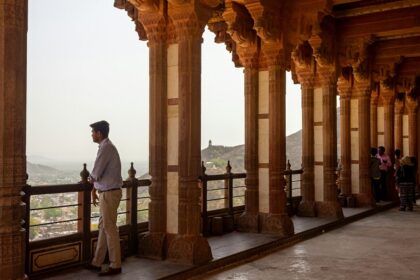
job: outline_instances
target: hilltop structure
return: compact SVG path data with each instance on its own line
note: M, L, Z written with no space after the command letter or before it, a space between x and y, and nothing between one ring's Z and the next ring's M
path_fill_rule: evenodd
M340 96L341 170L341 188L344 195L355 196L359 205L374 207L369 174L369 150L371 146L383 145L392 159L394 149L399 148L404 155L419 156L418 103L420 80L420 2L415 0L206 0L115 0L115 6L126 11L135 24L140 39L148 41L150 68L150 173L152 178L148 234L141 240L142 254L154 258L164 258L196 264L211 261L212 253L207 240L200 232L200 189L197 181L200 175L201 111L201 47L203 30L206 26L216 34L216 43L225 43L235 67L243 67L245 83L245 140L246 200L245 211L238 221L238 230L278 234L285 237L295 234L293 224L286 211L286 196L284 191L285 149L285 71L292 71L295 82L302 85L302 150L303 176L300 215L337 218L344 217L337 199L336 173L337 157L336 96ZM27 0L0 0L0 248L0 270L4 279L25 279L25 234L21 228L22 214L21 192L26 182L26 112ZM391 200L396 195L390 190Z

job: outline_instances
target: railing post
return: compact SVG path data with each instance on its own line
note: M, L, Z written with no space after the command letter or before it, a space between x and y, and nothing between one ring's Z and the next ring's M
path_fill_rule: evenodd
M289 196L290 202L292 205L292 200L293 196L292 189L293 191L292 185L293 181L292 180L292 173L290 161L288 159L287 165L287 169L289 172L288 178L288 182Z
M91 197L92 185L88 181L89 173L86 167L86 162L83 165L83 170L80 172L81 182L85 187L85 189L82 194L83 194L83 200L81 208L82 208L82 229L83 235L82 239L83 245L83 262L89 262L91 258L91 219L90 221L91 215ZM79 208L79 215L80 213L80 206ZM80 192L79 197L80 199ZM79 230L80 233L80 227Z
M138 214L137 200L138 194L138 180L135 176L137 171L134 169L133 162L131 162L131 166L128 172L128 176L129 174L128 180L130 183L130 191L127 190L127 197L130 201L130 211L129 215L130 221L130 236L131 234L130 243L130 254L137 254L138 244L138 236L137 238L138 232L137 220Z
M227 182L228 181L227 185L228 193L228 201L229 215L233 216L233 176L231 171L232 169L230 162L229 160L226 167L226 172L228 176Z
M26 275L28 275L30 271L29 255L30 249L29 245L30 227L30 206L31 190L31 186L27 184L26 184L23 189L23 194L22 199L25 204L24 223L23 227L25 230L25 271ZM28 173L26 176L26 182L28 179Z
M291 165L289 160L288 159L286 166L286 170L285 174L287 195L287 203L289 215L291 215L293 212L293 206L292 187L292 178Z
M201 172L200 178L202 183L202 220L203 218L202 225L203 229L202 227L203 236L208 236L208 224L207 205L207 176L205 172L206 171L206 167L204 165L204 161L202 161Z

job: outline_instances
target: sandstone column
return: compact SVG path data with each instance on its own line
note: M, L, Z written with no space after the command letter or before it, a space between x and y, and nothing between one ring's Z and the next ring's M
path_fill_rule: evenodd
M337 87L340 97L340 113L341 155L341 161L340 182L341 194L344 196L348 196L352 194L351 181L351 140L350 117L350 100L352 92L352 86L351 81L347 80L343 77L338 78L338 87Z
M286 198L284 172L286 165L286 132L285 121L286 117L285 102L286 87L284 58L281 54L283 50L277 45L265 44L262 49L266 57L268 68L268 86L269 90L268 94L269 112L269 209L269 213L260 213L261 225L262 225L261 232L276 233L282 236L288 236L293 235L294 231L293 224L287 213L286 206Z
M393 164L394 162L394 109L395 93L393 87L389 87L385 85L381 82L381 91L380 93L384 107L384 145L386 152L389 156ZM396 200L398 199L396 191L394 187L394 182L393 177L391 172L388 172L388 176L387 179L388 183L387 190L387 199L392 200Z
M200 205L201 193L198 179L201 173L201 52L202 34L208 18L201 14L203 8L197 3L179 3L179 1L170 1L168 11L176 30L178 47L178 78L179 100L179 120L178 169L179 181L178 234L169 242L168 257L176 261L195 264L207 262L212 259L211 250L207 240L201 236L201 209Z
M149 210L149 231L143 238L139 240L139 255L150 258L157 259L163 259L165 255L167 224L167 160L168 117L167 92L167 37L166 30L167 26L162 7L159 9L149 9L148 12L139 12L139 19L143 25L147 33L149 52L149 142L149 172L152 182L149 188L150 197Z
M323 201L319 203L318 210L318 215L322 217L329 217L342 218L343 214L342 209L337 199L336 171L337 163L337 141L336 112L336 92L337 79L334 67L319 67L319 77L322 89L322 107L323 126L322 130L323 140L323 174L324 184Z
M408 112L409 134L409 150L407 154L407 155L412 156L417 156L417 123L418 103L418 99L410 96L407 96L406 100L406 104Z
M302 103L302 158L303 170L301 188L302 201L299 205L298 212L298 216L303 216L312 217L316 216L315 207L315 197L314 174L314 75L310 72L305 76L302 70L299 75L301 85Z
M408 113L408 151L407 155L416 157L418 163L420 162L418 154L418 144L417 140L419 131L417 127L418 125L418 97L414 98L411 96L406 95L406 105ZM420 169L418 166L417 171L417 183L416 190L418 190L419 178L420 173Z
M265 110L266 105L262 110L259 100L260 98L260 81L259 60L260 52L258 38L253 27L253 22L251 16L244 6L238 4L230 0L225 1L225 9L222 15L227 24L227 32L235 43L236 50L241 63L245 68L244 72L245 84L245 167L247 174L246 180L245 203L245 211L239 218L237 222L239 231L259 232L259 209L266 206L259 203L262 197L266 195L266 191L262 196L260 191L262 177L260 173L265 174L266 166L260 166L260 162L265 160L265 154L260 151L260 134L262 123L265 124L267 117Z
M371 91L370 80L363 79L359 80L356 79L355 87L356 87L358 102L358 118L359 140L359 191L357 198L358 205L364 207L372 207L376 205L373 197L370 172L370 131L370 99Z
M303 43L298 45L292 53L292 57L294 64L296 74L301 85L302 115L302 163L303 171L301 185L301 193L302 199L298 208L298 215L303 216L312 217L316 216L315 191L315 176L314 172L315 168L314 137L314 94L315 78L314 67L316 62L313 57L312 49L308 42Z
M380 93L384 107L384 145L386 152L390 157L392 162L394 162L394 102L395 98L394 89L386 87L381 84L381 93Z
M239 217L238 224L238 231L258 232L258 169L258 86L258 79L259 75L258 70L258 54L256 50L241 56L244 62L245 102L245 168L247 175L245 182L246 186L245 197L245 212Z
M400 99L396 99L395 101L394 110L395 119L394 120L395 124L394 128L395 130L394 141L395 145L395 149L400 149L402 153L403 149L403 119L404 105L404 101Z
M26 75L27 53L27 0L0 0L0 49L1 53L0 66L0 196L0 279L25 279L25 231L21 227L23 216L21 197L21 192L26 183Z
M373 147L377 147L378 145L378 109L377 111L378 103L378 93L376 90L372 90L374 91L371 91L370 102L370 136L371 146Z

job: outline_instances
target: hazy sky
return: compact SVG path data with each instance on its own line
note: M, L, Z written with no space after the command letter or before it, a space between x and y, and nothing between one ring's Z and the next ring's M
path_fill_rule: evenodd
M138 40L133 23L124 11L113 7L113 0L29 0L28 64L27 143L27 154L44 156L56 160L83 161L94 159L97 151L97 145L91 142L89 123L104 119L110 123L110 138L116 145L123 161L148 161L148 50L146 42ZM202 147L206 147L210 138L214 145L234 146L244 143L244 112L243 69L234 67L230 55L223 44L214 44L214 34L206 30L202 47ZM287 135L301 129L300 85L293 85L288 74L287 99Z

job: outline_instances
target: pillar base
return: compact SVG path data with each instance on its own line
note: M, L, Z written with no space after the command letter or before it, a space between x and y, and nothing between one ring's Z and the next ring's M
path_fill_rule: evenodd
M143 236L139 237L138 244L138 256L158 260L162 260L165 258L166 238L166 233L147 233Z
M298 207L298 211L297 215L299 216L306 217L316 217L316 206L315 201L301 201Z
M260 213L261 232L264 233L270 233L279 235L281 237L288 237L293 235L294 233L294 226L292 221L290 218L287 214L276 214L264 213Z
M360 194L356 194L357 205L360 207L369 207L374 208L376 205L375 201L372 195L370 195L363 193L358 193Z
M239 216L237 220L237 229L238 231L247 232L253 232L257 233L259 230L258 231L259 219L259 214L257 213L253 213L245 212Z
M316 206L318 217L325 218L329 218L340 219L344 218L342 208L338 201L329 201L325 202L316 202Z
M170 241L168 251L168 259L177 263L197 265L206 263L213 259L212 253L207 239L201 236L195 236L177 235Z

